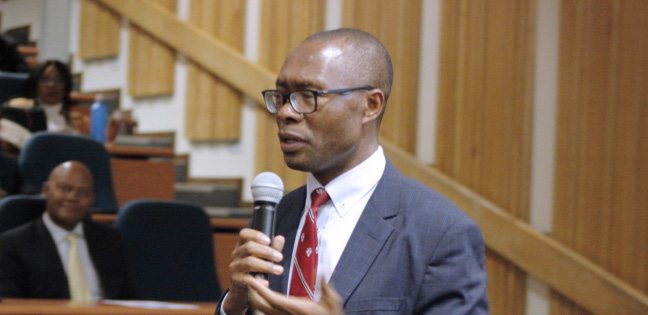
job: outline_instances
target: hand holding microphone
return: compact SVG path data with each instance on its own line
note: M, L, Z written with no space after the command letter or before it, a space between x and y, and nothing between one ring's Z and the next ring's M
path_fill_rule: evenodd
M252 184L252 193L254 201L254 209L252 227L241 230L237 244L232 254L232 261L229 267L231 284L227 299L223 305L223 310L228 314L239 313L248 306L248 287L245 281L252 275L259 274L266 280L268 273L279 275L285 272L280 264L276 264L284 259L281 253L285 239L281 236L274 237L276 206L283 196L283 183L277 175L269 172L265 172L256 176Z

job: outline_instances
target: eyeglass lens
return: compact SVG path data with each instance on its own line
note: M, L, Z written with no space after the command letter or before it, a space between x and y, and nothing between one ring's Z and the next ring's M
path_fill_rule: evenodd
M294 110L299 113L311 113L315 111L315 98L315 94L311 91L295 91L289 94L290 103ZM287 101L281 93L276 91L268 91L264 96L267 108L272 113L277 113L280 109L285 103Z

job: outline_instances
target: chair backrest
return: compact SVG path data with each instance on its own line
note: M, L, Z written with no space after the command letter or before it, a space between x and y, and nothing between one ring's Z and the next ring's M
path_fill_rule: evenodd
M141 299L168 301L218 301L221 291L214 263L213 234L209 219L202 208L193 204L176 201L137 200L126 203L118 212L114 225L121 233L127 248L135 287Z
M110 212L115 213L118 209L113 185L110 160L110 156L104 146L98 141L86 136L47 132L42 131L33 134L25 143L20 153L18 164L24 179L30 188L36 191L40 191L43 183L47 180L51 171L60 163L70 160L74 160L84 163L90 170L94 178L95 200L90 212Z
M0 71L0 103L3 103L13 98L18 97L22 97L26 96L28 84L28 74L21 73L3 72Z
M24 195L14 195L0 199L0 234L12 228L16 227L34 219L41 215L45 209L45 202L44 198L40 196Z

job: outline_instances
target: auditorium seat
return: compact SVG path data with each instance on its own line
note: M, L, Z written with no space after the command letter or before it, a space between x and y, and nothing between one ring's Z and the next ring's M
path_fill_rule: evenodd
M149 200L136 200L126 203L118 212L114 225L121 233L125 242L136 289L141 299L168 301L218 301L221 292L215 268L212 238L212 230L209 219L201 207L186 202Z
M42 131L33 134L25 143L20 153L19 160L19 167L25 181L33 192L40 192L43 182L47 181L50 173L57 165L66 161L75 160L84 163L90 170L94 178L95 194L95 201L89 213L99 213L103 212L114 213L118 210L113 184L109 154L101 143L87 136L74 135Z
M13 195L0 199L0 234L14 227L16 227L34 219L41 215L45 209L45 202L44 198L40 196L22 195Z
M28 74L22 73L4 72L0 71L0 104L5 102L13 98L20 97L25 97L27 92L28 84Z

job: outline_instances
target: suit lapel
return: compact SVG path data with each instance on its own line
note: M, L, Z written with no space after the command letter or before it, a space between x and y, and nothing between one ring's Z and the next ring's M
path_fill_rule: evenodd
M284 258L281 263L284 269L284 274L278 277L274 276L269 276L270 288L278 292L286 293L288 286L288 278L291 271L290 264L292 257L292 252L297 231L302 212L305 206L306 194L306 187L302 186L283 198L280 203L277 209L277 222L282 222L277 227L274 235L281 235L285 237L285 243L282 252Z
M400 191L401 176L388 159L385 171L362 214L349 240L335 269L330 281L341 296L345 303L366 274L394 229L388 220L397 214Z
M87 245L89 254L92 262L97 272L98 276L102 281L101 276L105 274L105 262L110 261L105 255L104 251L97 247L102 241L98 235L96 230L93 225L93 223L88 220L83 221L84 236L86 240ZM93 244L92 246L89 244Z
M46 257L51 264L50 266L52 271L53 271L51 275L54 279L51 283L58 283L55 290L59 292L62 298L69 298L69 289L67 281L67 276L58 251L51 234L40 217L35 225L37 236L37 240L39 240L40 246L38 246L43 253L41 257ZM59 259L49 259L52 257L56 257Z

